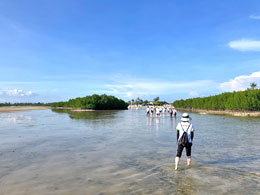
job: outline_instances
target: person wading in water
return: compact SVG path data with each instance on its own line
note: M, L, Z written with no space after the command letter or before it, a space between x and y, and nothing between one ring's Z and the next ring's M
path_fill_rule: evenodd
M177 152L175 160L175 170L178 170L178 167L179 163L184 147L186 148L187 161L187 165L190 166L191 162L191 151L192 143L194 136L194 128L192 124L190 123L190 119L189 114L185 113L183 113L181 120L181 122L179 122L176 128L177 132L177 143L178 145Z
M172 118L173 111L171 107L169 113Z
M174 117L176 117L177 113L176 109L174 107L173 110Z

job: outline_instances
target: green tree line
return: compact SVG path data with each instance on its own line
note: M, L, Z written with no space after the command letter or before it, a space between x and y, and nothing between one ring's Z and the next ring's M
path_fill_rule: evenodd
M52 107L64 107L79 108L86 109L105 110L125 109L127 109L128 105L127 103L122 100L112 96L104 95L106 94L100 95L95 94L93 95L84 97L80 98L80 97L73 99L68 100L70 101L64 102L58 102L52 103Z
M42 102L34 103L13 103L8 102L4 103L0 103L0 107L7 106L50 106L50 103L40 103Z
M223 93L218 95L200 98L192 98L184 100L183 99L175 101L173 105L178 108L187 108L215 110L232 110L241 111L245 110L250 111L259 111L260 109L260 89L248 89L244 91L243 91Z

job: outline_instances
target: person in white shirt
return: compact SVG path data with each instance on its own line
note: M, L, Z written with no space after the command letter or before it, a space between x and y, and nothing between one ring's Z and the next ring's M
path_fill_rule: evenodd
M160 108L157 108L156 111L156 116L160 116Z
M150 108L148 106L146 109L147 115L151 114L150 113Z
M187 165L190 166L191 162L191 151L192 143L194 136L194 128L192 124L190 123L190 119L189 114L185 113L183 113L181 120L181 122L179 122L176 128L177 132L177 141L178 145L177 152L175 160L175 170L179 169L178 168L179 162L184 148L185 146L187 158ZM186 137L186 139L182 139L185 137Z
M174 107L173 110L173 114L175 118L177 114L177 112L175 108Z

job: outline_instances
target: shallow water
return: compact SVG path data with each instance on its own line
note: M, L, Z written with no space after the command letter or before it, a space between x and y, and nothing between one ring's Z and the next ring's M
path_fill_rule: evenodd
M186 167L185 151L181 159L180 168L177 172L173 170L174 165L173 160L176 153L176 125L180 118L172 118L166 113L159 118L146 116L144 110L106 111L82 112L68 112L45 110L32 111L0 114L0 194L152 194L259 194L260 184L260 119L251 118L238 118L225 116L203 115L192 113L192 122L195 127L195 135L192 150L192 167Z

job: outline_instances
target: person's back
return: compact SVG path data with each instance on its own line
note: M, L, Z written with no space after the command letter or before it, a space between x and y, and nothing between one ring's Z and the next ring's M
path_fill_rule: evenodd
M170 116L172 116L173 112L173 110L171 108L169 112Z
M159 116L160 116L160 109L158 107L156 110L156 115Z
M177 114L177 112L175 108L174 107L173 112L174 116L178 115Z
M182 115L181 122L179 122L176 128L177 132L177 139L178 147L176 156L175 161L175 170L179 169L178 168L180 157L181 159L182 152L185 146L187 158L187 165L189 166L191 162L191 148L194 135L194 128L190 121L189 115L186 113L185 113ZM187 136L187 138L186 143L183 143L185 139L181 139L184 137L183 136Z
M151 113L150 112L150 108L148 106L146 109L147 114Z
M194 132L193 127L193 125L189 122L179 122L176 128L177 130L178 132L179 130L179 135L177 141L179 141L179 140L185 131L187 133L188 141L188 143L192 143L191 136L193 130Z

